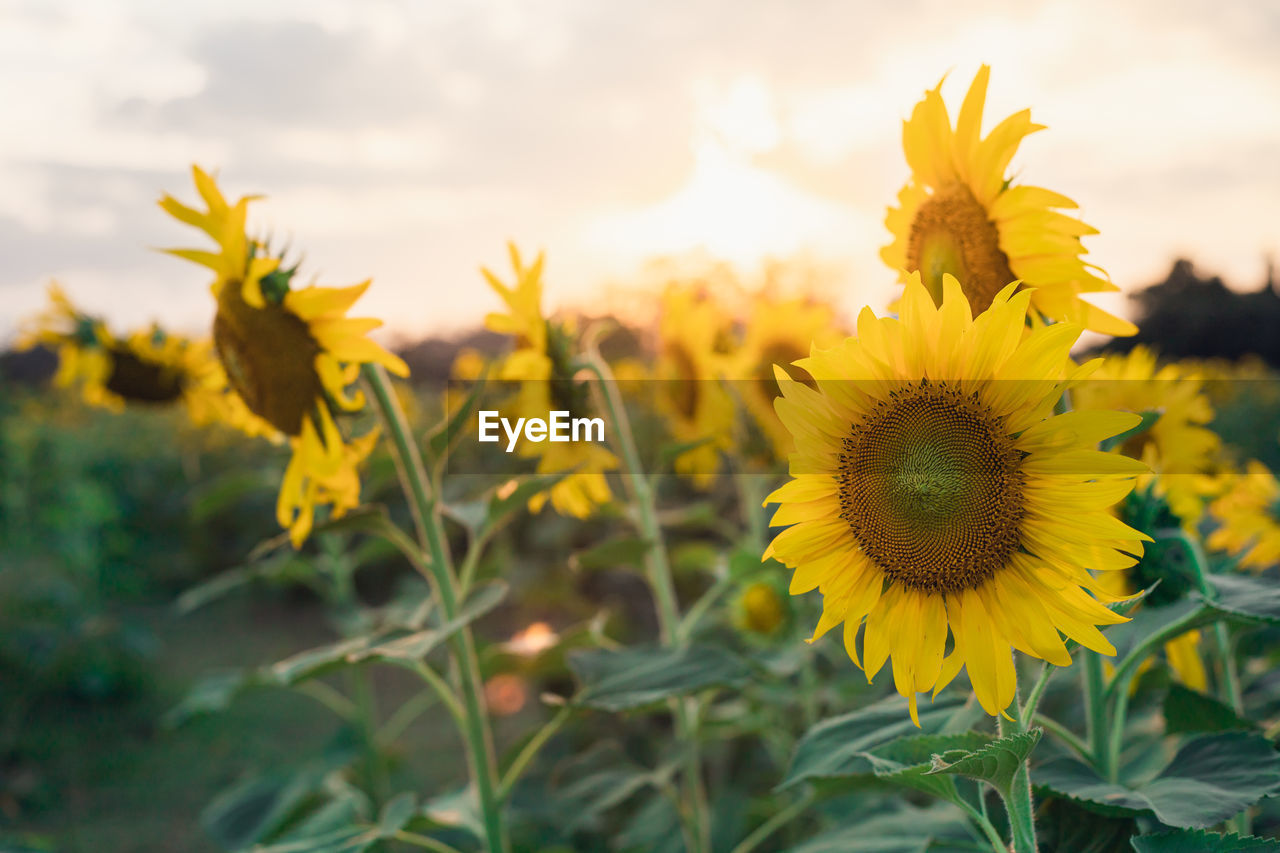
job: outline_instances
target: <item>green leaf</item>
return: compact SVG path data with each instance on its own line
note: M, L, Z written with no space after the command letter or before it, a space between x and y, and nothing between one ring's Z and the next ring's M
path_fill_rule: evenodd
M665 777L665 771L655 771L642 767L629 759L615 743L605 742L569 759L554 772L551 782L552 805L560 815L568 831L581 826L598 815L619 805L644 788L658 785Z
M245 691L263 684L261 676L254 670L232 670L212 673L203 677L190 689L179 703L163 715L161 724L167 727L175 727L198 715L221 712L230 706L235 699Z
M945 845L945 841L962 841L971 839L966 820L953 806L937 804L927 808L903 807L900 811L868 817L865 813L849 814L848 824L825 832L796 846L786 848L788 853L923 853L927 851L951 849Z
M1038 842L1042 850L1058 853L1112 853L1129 849L1129 840L1136 832L1136 820L1131 817L1108 817L1097 814L1068 799L1052 797L1037 803L1037 828Z
M440 460L456 442L463 433L466 422L475 413L480 396L486 386L487 368L486 373L474 382L460 405L448 418L441 421L427 436L425 446L429 459ZM446 389L448 395L451 389Z
M920 729L916 729L910 718L906 700L897 696L889 697L853 712L818 723L803 736L797 746L788 773L778 788L785 788L811 778L825 778L869 774L874 773L874 768L867 756L867 752L901 737L919 732L930 733L937 732L963 700L954 694L937 700L932 705L919 709Z
M371 504L356 508L337 519L332 519L316 526L313 533L340 532L362 533L379 537L391 544L398 550L415 566L422 567L426 564L422 550L415 541L391 520L385 508L380 505Z
M631 816L614 840L618 849L648 853L685 853L686 849L679 817L671 798L661 793L655 793Z
M939 760L956 759L970 755L992 743L991 735L974 731L960 733L916 735L898 739L865 754L876 776L881 779L903 785L951 802L957 802L958 798L953 778L933 771Z
M1215 591L1214 599L1208 601L1209 606L1231 617L1257 623L1280 625L1280 585L1274 579L1237 575L1210 575L1209 580Z
M1201 830L1175 830L1135 837L1130 841L1136 853L1273 853L1280 850L1280 841L1249 836L1244 838L1235 834L1222 835Z
M283 826L306 801L319 791L323 783L323 773L308 771L296 773L278 773L246 780L217 796L203 811L200 818L201 827L217 843L228 850L238 850L268 839Z
M946 754L935 758L930 773L958 775L989 783L1008 800L1014 776L1040 740L1042 732L1039 728L997 739L978 749L962 754Z
M1174 682L1169 688L1163 703L1163 712L1166 733L1183 733L1214 732L1236 730L1257 730L1256 724L1237 715L1232 708L1214 697L1190 689Z
M486 535L506 522L512 514L523 509L530 499L550 489L573 473L572 469L553 473L531 475L520 479L514 489L508 490L505 486L496 490L489 500L485 519L480 532Z
M1231 732L1198 736L1185 742L1170 763L1153 779L1133 786L1104 780L1090 767L1072 758L1056 759L1035 768L1032 777L1037 788L1075 801L1102 814L1125 815L1152 813L1163 823L1182 828L1203 828L1218 824L1269 794L1280 782L1280 758L1266 739L1253 733Z
M570 656L570 666L583 685L574 700L576 704L611 711L619 711L651 705L670 697L694 692L715 686L726 687L740 686L750 678L752 671L746 662L727 650L718 647L697 645L679 648L640 647L621 650L596 650L580 651Z
M403 829L406 824L415 816L417 797L414 792L402 792L387 802L381 811L378 821L378 830L382 838L386 838Z
M412 664L422 659L459 630L496 607L506 595L507 585L501 581L492 581L482 586L463 604L455 618L439 626L399 636L383 635L351 639L302 652L280 661L268 668L266 676L278 684L291 686L345 666L373 662Z
M240 504L247 495L258 493L270 493L279 487L274 473L258 467L251 467L228 471L193 491L190 497L191 517L194 522L203 523L233 506Z
M569 568L576 571L610 569L624 566L640 567L651 546L651 542L633 537L623 537L610 540L575 554L569 558Z
M423 804L419 814L437 826L446 828L466 831L479 841L485 838L485 830L480 812L479 799L473 787L468 786L447 794L434 797Z
M368 797L348 785L331 799L279 837L273 839L269 846L254 848L254 853L362 853L372 847L378 840L378 832L370 829L367 822L369 807Z

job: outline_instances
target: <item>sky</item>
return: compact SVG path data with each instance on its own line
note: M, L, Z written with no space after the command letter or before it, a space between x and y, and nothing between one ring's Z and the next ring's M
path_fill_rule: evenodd
M949 74L943 91L954 110L980 64L992 65L986 125L1024 106L1048 129L1028 138L1013 165L1020 179L1070 195L1100 234L1085 240L1091 259L1129 290L1161 279L1176 255L1247 290L1263 281L1266 255L1280 255L1280 3L1207 0L968 3L912 0L891 4L801 0L418 0L270 0L0 0L0 345L43 303L46 283L56 277L77 303L124 331L155 320L189 333L206 333L213 311L203 270L156 252L157 247L192 245L197 234L169 220L154 203L166 191L191 200L190 163L216 171L228 194L262 193L250 221L305 256L304 271L326 285L375 280L354 313L383 317L391 339L462 331L499 306L477 268L504 269L506 240L547 252L546 296L551 308L604 310L618 291L640 283L649 258L675 255L729 261L750 281L768 258L803 258L850 318L864 303L882 309L893 295L895 275L879 259L885 209L907 176L900 125L924 91ZM1100 304L1124 312L1127 301L1114 295Z

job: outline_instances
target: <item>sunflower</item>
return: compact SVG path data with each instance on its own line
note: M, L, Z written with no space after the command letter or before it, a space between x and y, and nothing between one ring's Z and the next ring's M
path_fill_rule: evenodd
M204 426L216 421L244 428L247 414L228 391L226 378L207 341L196 341L164 332L157 324L122 337L111 332L104 322L77 309L57 282L49 284L50 307L30 320L18 341L20 351L40 345L57 351L60 364L53 383L59 387L77 387L86 403L119 412L127 405L182 405L195 425Z
M831 306L810 299L798 298L783 299L762 291L753 297L741 344L729 359L726 373L744 406L767 439L776 459L784 460L794 447L791 436L776 415L773 403L779 391L774 372L774 364L790 364L808 354L812 347L824 348L835 345L842 338ZM791 368L795 379L809 382L809 376L797 368Z
M1213 468L1222 443L1217 434L1207 428L1215 414L1198 371L1174 363L1159 367L1154 352L1138 345L1128 354L1108 357L1090 379L1072 390L1072 403L1078 409L1121 410L1138 413L1153 412L1159 416L1150 427L1126 439L1115 451L1144 462L1153 472L1138 479L1139 489L1154 484L1156 494L1166 500L1173 513L1188 527L1193 527L1202 515L1206 496L1206 476Z
M311 286L296 288L292 280L298 267L283 269L280 258L268 256L262 244L246 236L245 224L250 196L229 205L213 179L197 167L192 167L196 188L206 207L202 212L165 195L159 205L174 218L202 230L217 243L217 250L182 249L169 252L213 270L216 276L211 288L217 304L212 330L215 348L233 389L266 431L287 437L294 451L282 482L277 505L278 522L288 530L294 547L300 547L312 528L316 505L331 505L334 518L359 503L359 481L355 468L371 450L377 438L372 433L348 443L335 421L335 415L364 408L363 392L348 393L363 364L379 364L400 377L408 376L406 363L365 336L382 321L344 316L372 282L341 288Z
M1241 567L1261 571L1280 562L1280 484L1270 470L1258 460L1250 460L1243 474L1227 475L1223 494L1209 506L1209 514L1219 524L1206 541L1210 548L1225 551L1237 557Z
M903 127L903 147L912 175L898 195L898 206L889 208L885 222L894 240L880 252L884 261L902 275L918 271L936 303L942 299L942 275L951 274L962 280L973 311L982 312L1005 286L1017 279L1034 290L1031 305L1040 315L1111 335L1133 335L1137 328L1081 299L1081 293L1117 291L1103 271L1083 261L1082 236L1098 233L1093 228L1060 211L1078 207L1071 199L1045 188L1011 183L1006 171L1023 138L1044 127L1031 122L1029 109L1018 112L998 124L984 139L979 137L990 68L984 65L978 72L962 104L954 130L938 87L927 92Z
M956 278L945 274L940 309L916 275L908 277L899 319L877 318L868 307L859 318L856 338L796 362L816 380L816 390L777 372L784 395L775 405L797 443L789 464L792 479L765 500L779 505L771 524L785 527L765 553L794 569L789 592L822 591L823 609L813 640L843 622L846 651L871 679L891 656L895 684L917 720L917 692L942 689L964 666L981 706L990 714L1004 713L1017 694L1011 648L1063 667L1072 662L1060 633L1095 651L1114 655L1114 648L1096 627L1126 621L1091 595L1100 591L1089 569L1121 570L1137 562L1145 535L1118 521L1107 509L1131 490L1142 463L1095 449L1100 440L1136 426L1140 416L1119 412L1082 411L1050 416L1065 386L1081 379L1095 366L1073 367L1067 354L1082 329L1067 323L1028 330L1025 323L1033 293L1006 286L976 320Z
M526 267L514 243L507 245L516 282L509 287L488 269L481 269L485 278L507 305L508 313L489 313L485 321L489 330L515 337L515 347L498 368L497 375L500 380L517 383L517 392L505 406L518 417L547 418L551 411L569 411L571 417L590 417L590 399L587 386L575 378L572 363L574 329L569 322L551 322L542 314L542 273L544 258L540 253L532 265ZM539 512L549 499L556 512L583 519L613 497L604 472L617 468L617 459L604 447L588 442L530 442L522 439L517 451L523 458L536 458L538 474L573 472L556 483L548 492L536 495L528 501L531 512ZM459 369L475 369L464 363Z
M706 489L711 485L719 468L721 453L732 449L735 422L733 400L720 380L725 372L729 356L734 349L732 324L721 307L705 289L685 283L670 283L661 297L657 355L653 376L657 380L655 406L667 423L677 444L696 445L677 456L674 462L676 472L690 479L697 488Z

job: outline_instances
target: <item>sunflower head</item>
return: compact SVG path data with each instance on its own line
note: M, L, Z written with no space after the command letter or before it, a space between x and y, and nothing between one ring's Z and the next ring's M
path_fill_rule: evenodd
M408 377L407 364L366 336L382 322L372 318L347 318L346 313L371 284L367 281L347 288L295 287L296 265L287 269L262 241L249 238L245 229L249 196L229 204L214 180L198 167L192 167L196 188L207 209L200 211L166 195L159 205L177 220L196 227L214 240L215 249L170 249L170 253L209 268L216 275L211 288L217 302L212 331L216 350L231 387L263 431L289 437L294 454L282 484L278 510L281 524L289 528L296 548L310 531L316 504L329 504L337 517L358 500L356 467L374 445L370 434L347 443L334 417L364 408L363 393L349 391L364 364L379 364L399 377Z
M885 220L894 240L880 252L887 265L903 274L918 273L936 304L943 298L943 277L950 274L962 282L973 312L982 312L1005 286L1017 279L1035 290L1031 305L1046 318L1077 323L1089 329L1115 335L1132 335L1137 328L1081 299L1081 294L1117 290L1102 270L1085 262L1081 237L1098 232L1063 211L1078 207L1071 199L1047 189L1013 183L1006 171L1023 138L1044 127L1032 122L1027 109L1002 120L983 138L981 131L989 68L982 65L964 100L953 128L939 86L927 92L903 126L903 148L912 174Z
M508 246L515 281L509 286L487 268L481 273L507 306L507 313L490 313L486 318L487 329L514 337L514 348L497 367L498 378L516 384L516 392L504 407L518 416L546 418L551 411L568 411L572 417L591 417L593 408L588 386L576 373L577 337L572 322L551 320L543 315L542 288L543 256L540 252L532 265L526 266L514 243ZM530 511L538 513L549 500L555 511L583 519L613 498L604 472L617 468L617 459L605 447L587 442L558 443L521 441L517 451L522 457L536 459L538 474L557 474L572 471L548 490L529 499Z
M1217 525L1207 540L1209 547L1230 553L1237 558L1241 567L1261 571L1280 563L1280 483L1269 469L1258 460L1250 460L1244 472L1226 476L1221 496L1211 503L1207 512Z
M1137 562L1145 535L1121 523L1107 509L1131 490L1142 463L1096 450L1100 440L1132 428L1141 417L1119 412L1052 413L1064 390L1097 366L1073 367L1068 354L1081 329L1071 323L1026 328L1032 293L1006 286L976 319L958 281L946 274L939 307L916 274L908 278L900 318L881 318L864 308L856 336L798 362L817 382L813 389L779 371L778 414L797 442L789 463L793 479L767 499L779 505L771 526L785 527L766 552L794 570L790 592L822 591L823 611L814 639L843 622L846 651L872 678L891 657L895 684L915 713L917 692L940 689L965 667L980 703L991 714L1003 713L1015 696L1012 648L1061 666L1071 664L1063 636L1103 653L1115 653L1097 627L1124 621L1091 594L1099 591L1090 570L1119 571Z

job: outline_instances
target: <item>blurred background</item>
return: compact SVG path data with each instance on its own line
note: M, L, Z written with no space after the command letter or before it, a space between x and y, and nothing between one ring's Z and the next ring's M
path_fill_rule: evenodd
M980 63L992 64L987 120L1027 107L1048 130L1028 138L1013 165L1022 180L1069 194L1100 233L1085 245L1124 291L1096 301L1141 323L1139 340L1174 358L1250 357L1271 390L1280 360L1280 284L1272 262L1280 250L1280 5L1203 0L1021 3L688 2L467 0L332 2L0 0L0 615L0 850L210 851L236 849L261 817L226 792L316 767L351 766L360 740L313 697L281 690L239 693L217 679L359 631L374 610L394 607L414 580L398 558L345 534L318 535L303 551L252 562L245 555L277 532L273 509L284 452L227 432L193 430L177 412L103 412L45 388L57 360L51 352L8 353L20 321L45 305L48 279L60 279L78 306L123 331L157 320L173 331L207 335L212 309L204 273L153 250L191 242L154 204L164 190L188 197L190 163L216 170L228 195L263 192L254 227L305 256L304 272L329 285L375 279L355 313L386 319L382 337L409 361L415 383L404 396L420 432L441 409L440 384L463 347L494 353L507 344L481 326L498 302L477 268L504 269L505 240L548 249L547 308L645 323L656 287L676 269L708 270L743 285L789 279L835 303L847 321L866 303L882 311L898 289L879 257L885 209L907 177L900 124L923 91L950 74L943 93L955 104ZM572 690L556 640L601 630L590 620L608 613L610 635L625 643L654 630L633 555L593 552L620 518L578 523L549 513L515 523L480 570L517 590L483 627L500 749L547 715L537 695ZM702 584L737 498L669 484L665 499L688 512L672 535L682 592ZM458 750L437 709L404 723L378 782L432 789L458 774ZM1280 466L1280 395L1221 407L1214 427L1252 456ZM411 681L379 671L366 686L386 711L412 700ZM367 500L396 500L390 459L375 454L364 487ZM788 622L776 646L802 650L807 615ZM837 647L824 665L823 673L853 673ZM868 688L848 678L840 701ZM623 332L616 355L639 351Z

